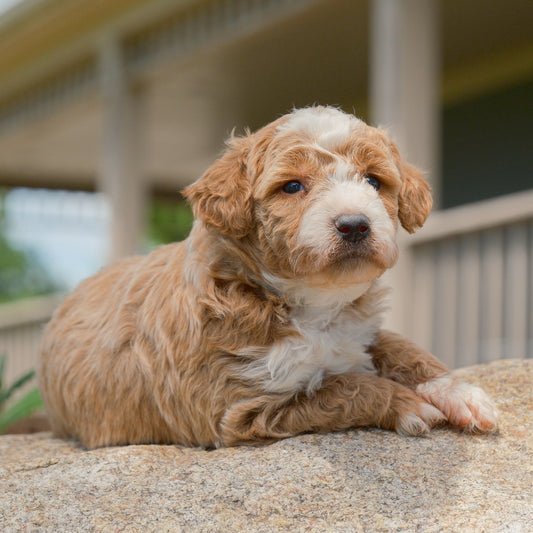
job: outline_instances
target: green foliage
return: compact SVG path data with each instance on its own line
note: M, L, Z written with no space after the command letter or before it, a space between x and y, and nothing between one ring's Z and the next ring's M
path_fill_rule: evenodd
M181 201L174 202L161 200L154 200L150 207L150 217L149 238L152 243L157 245L180 241L186 238L189 233L192 226L193 218L192 212L190 208L185 202Z
M17 390L34 378L35 371L28 372L20 377L13 383L9 386L4 386L4 378L6 359L6 355L0 356L0 434L10 425L17 421L25 418L38 409L43 407L43 403L39 390L35 387L30 390L5 410L5 406L7 402Z
M13 248L7 241L1 233L0 236L0 303L2 303L26 297L52 293L56 288L40 264L31 256Z
M51 293L57 290L44 269L39 263L35 257L28 253L17 249L10 244L2 233L4 214L4 202L6 190L0 188L0 303L4 303L26 297L34 296Z

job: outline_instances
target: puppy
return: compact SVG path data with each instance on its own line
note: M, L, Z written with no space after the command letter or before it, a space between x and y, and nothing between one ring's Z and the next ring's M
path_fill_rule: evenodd
M139 443L172 443L208 447L266 442L307 432L326 432L362 426L374 426L408 435L423 435L442 421L467 431L494 432L497 428L497 412L481 389L456 381L436 358L402 337L380 329L385 292L377 279L398 260L396 237L399 223L410 233L423 224L431 209L430 189L418 170L403 160L386 133L334 108L314 107L294 111L253 134L230 138L226 153L184 192L194 210L195 222L188 240L159 248L147 256L127 258L83 282L55 313L43 336L40 385L54 431L59 436L76 438L88 448Z

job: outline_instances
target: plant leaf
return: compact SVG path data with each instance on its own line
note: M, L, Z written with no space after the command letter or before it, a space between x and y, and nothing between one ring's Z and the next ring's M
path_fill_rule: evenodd
M11 424L28 416L37 409L43 407L43 402L38 388L33 388L21 398L7 409L4 413L0 415L0 434Z
M5 391L0 392L0 405L4 403L15 391L17 389L23 386L27 382L33 378L35 374L35 370L31 370L19 378Z
M7 355L3 354L1 355L0 356L0 398L3 388L3 380L4 372L5 368L6 356ZM1 399L0 401L0 406L1 404Z

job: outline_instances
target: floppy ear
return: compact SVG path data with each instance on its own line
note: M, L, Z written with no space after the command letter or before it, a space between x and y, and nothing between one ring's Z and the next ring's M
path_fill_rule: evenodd
M228 147L223 156L218 160L194 183L182 192L192 206L195 217L200 219L207 225L215 228L225 234L239 238L243 238L249 231L252 225L252 208L253 204L251 186L247 172L247 157L249 141L247 137L237 138L233 137L227 143Z
M431 190L421 171L401 158L396 147L394 145L393 150L396 156L397 162L401 177L401 183L398 202L398 216L401 224L409 233L413 233L418 229L423 226L431 210L433 202L431 194Z

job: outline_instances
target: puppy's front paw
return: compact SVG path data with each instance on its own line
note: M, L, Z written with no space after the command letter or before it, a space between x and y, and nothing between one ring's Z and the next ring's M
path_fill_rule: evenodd
M481 388L462 382L450 376L445 376L418 385L416 391L422 398L436 407L445 415L449 423L460 428L470 432L497 432L499 416L497 411L489 398Z
M445 421L445 415L433 406L423 402L420 402L417 406L416 410L403 412L398 416L397 421L396 431L402 435L417 436L422 436L427 434L431 428Z
M393 427L399 434L410 436L422 436L427 434L431 428L436 426L446 421L446 416L438 409L434 406L422 400L418 395L407 389L397 392L391 403L391 413L394 413L394 420Z

